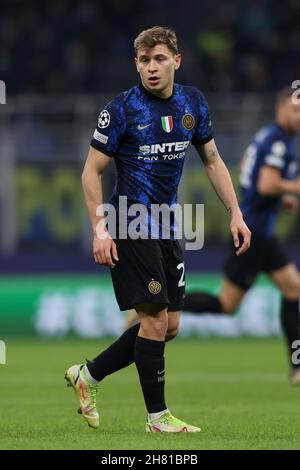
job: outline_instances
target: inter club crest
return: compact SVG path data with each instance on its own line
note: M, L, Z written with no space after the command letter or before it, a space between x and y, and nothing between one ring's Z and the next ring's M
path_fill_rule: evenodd
M182 119L182 123L185 128L190 131L191 130L194 128L195 124L195 118L190 114L185 114Z

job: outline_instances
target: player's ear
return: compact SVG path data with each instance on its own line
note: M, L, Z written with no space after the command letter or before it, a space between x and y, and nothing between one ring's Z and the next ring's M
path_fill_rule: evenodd
M134 60L136 67L138 74L139 72L138 61L136 57L135 56Z
M178 70L180 66L181 62L181 54L176 54L175 59L175 70Z

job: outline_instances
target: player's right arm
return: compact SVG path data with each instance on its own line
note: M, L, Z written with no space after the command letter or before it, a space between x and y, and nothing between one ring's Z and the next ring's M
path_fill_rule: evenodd
M105 169L111 160L111 158L100 151L92 147L90 147L82 175L82 183L84 195L92 226L94 238L93 239L93 253L95 262L113 268L118 258L116 246L114 242L111 238L105 226L104 215L101 209L103 202L102 179L102 175Z
M257 189L259 193L263 196L279 196L283 194L292 193L300 194L300 177L290 180L282 178L280 169L275 167L265 165L261 167L259 172L257 184Z
M94 237L93 244L93 251L95 262L113 268L118 260L116 245L109 235L105 225L103 209L102 174L109 162L116 156L118 149L126 128L126 118L124 108L124 94L120 94L113 100L107 104L105 108L99 114L97 125L92 138L90 148L82 176L82 181L85 198L92 225Z

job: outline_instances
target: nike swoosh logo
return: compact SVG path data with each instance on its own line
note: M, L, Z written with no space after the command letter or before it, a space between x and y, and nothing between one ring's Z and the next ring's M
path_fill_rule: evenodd
M138 125L137 128L138 130L142 130L150 126L151 124L152 123L145 125Z
M164 373L165 373L165 369L161 371L158 370L157 373L160 375Z

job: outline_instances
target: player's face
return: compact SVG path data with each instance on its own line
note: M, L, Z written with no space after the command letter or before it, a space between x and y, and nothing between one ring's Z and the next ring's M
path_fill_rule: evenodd
M180 54L175 54L164 44L159 44L152 48L139 48L135 59L137 70L140 75L143 86L152 93L163 98L171 96L173 88L174 78L175 71L179 68L181 60Z
M281 115L282 119L286 126L288 130L292 133L299 133L300 131L300 103L293 103L292 98L288 98L280 105L278 110Z

